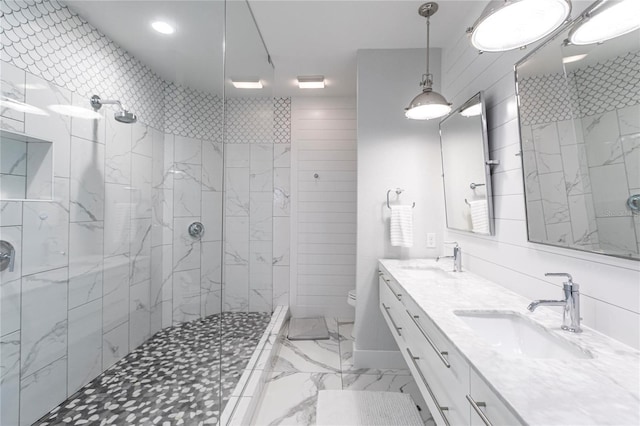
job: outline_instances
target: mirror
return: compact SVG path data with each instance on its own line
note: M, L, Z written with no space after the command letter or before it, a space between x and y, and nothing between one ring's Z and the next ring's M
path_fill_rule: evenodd
M567 40L570 30L578 24L579 19L516 65L516 75L528 233L528 241L640 260L640 195L640 172L640 31L635 31L600 44L570 45Z
M0 130L0 200L24 200L49 201L53 199L53 142L43 140L25 135L4 130Z
M488 156L488 147L486 115L483 93L481 92L474 96L440 122L440 135L447 228L488 235L494 235L493 210L491 194L490 163Z

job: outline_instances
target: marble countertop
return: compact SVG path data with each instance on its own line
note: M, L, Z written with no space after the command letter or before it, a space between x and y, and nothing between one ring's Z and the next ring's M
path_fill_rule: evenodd
M381 269L391 275L468 361L471 366L493 389L528 425L640 425L640 352L587 327L583 327L583 333L575 334L561 330L562 314L542 306L532 313L525 308L531 301L503 287L470 272L445 274L441 271L451 271L451 261L436 262L432 259L399 260L395 259L380 259ZM543 326L557 338L565 339L591 355L593 359L536 359L502 355L481 338L453 312L460 310L505 311L517 313Z

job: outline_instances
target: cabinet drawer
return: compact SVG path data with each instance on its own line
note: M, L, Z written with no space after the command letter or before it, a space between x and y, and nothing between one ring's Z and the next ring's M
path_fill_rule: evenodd
M455 349L451 343L435 325L431 320L416 304L410 297L406 297L404 301L406 318L405 322L410 323L414 326L415 341L419 341L424 356L440 368L435 369L436 373L441 377L442 381L463 390L463 393L469 386L469 368L466 359Z
M468 392L468 381L469 367L457 353L451 358L451 352L445 355L451 369L447 368L415 323L409 316L408 310L404 309L406 316L404 330L404 338L414 357L415 367L420 370L419 374L414 376L417 383L424 379L427 383L419 387L426 401L430 396L434 401L433 407L429 404L432 414L437 405L441 407L443 417L451 425L469 424L469 407L465 397ZM454 368L457 376L452 375L451 368ZM438 424L442 423L436 420Z
M381 276L379 282L379 287L380 309L384 318L392 332L393 335L396 340L402 339L404 324L402 314L404 310L403 305L398 295Z
M474 370L470 371L470 391L466 398L471 409L471 425L474 426L496 426L501 425L510 426L524 424L500 399Z

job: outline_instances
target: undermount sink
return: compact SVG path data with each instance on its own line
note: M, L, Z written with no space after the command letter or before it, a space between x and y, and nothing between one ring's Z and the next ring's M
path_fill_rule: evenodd
M495 350L505 356L539 359L589 359L594 357L589 353L584 351L573 344L549 333L541 326L536 324L518 313L507 312L477 311L455 311L455 315L462 319L474 332Z
M429 265L419 264L406 264L399 267L404 270L418 271L422 271L436 274L446 278L454 278L450 273L438 267Z

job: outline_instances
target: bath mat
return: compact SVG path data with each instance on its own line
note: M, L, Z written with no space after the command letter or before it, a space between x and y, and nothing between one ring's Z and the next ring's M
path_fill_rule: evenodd
M395 392L334 390L320 390L318 396L316 417L318 425L349 425L357 426L361 425L398 426L422 426L423 423L415 404L411 397L407 394Z
M288 340L324 340L329 339L329 333L324 317L317 317L315 318L291 318L289 323Z

